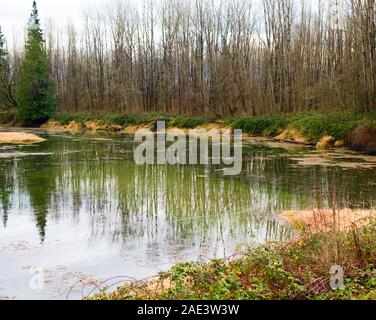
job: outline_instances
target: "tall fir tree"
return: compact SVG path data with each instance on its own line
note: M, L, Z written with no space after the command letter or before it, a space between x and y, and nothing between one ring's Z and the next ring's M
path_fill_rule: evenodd
M18 118L26 124L40 124L48 120L56 111L57 105L54 85L51 78L48 57L45 50L42 30L40 24L36 1L33 1L32 13L29 21L27 39L25 47L25 56L21 65L21 78L17 86L16 95L17 93L17 112Z

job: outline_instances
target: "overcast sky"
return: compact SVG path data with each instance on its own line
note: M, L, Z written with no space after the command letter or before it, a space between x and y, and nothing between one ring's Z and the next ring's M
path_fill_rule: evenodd
M82 20L82 14L84 10L94 6L101 6L114 0L37 0L38 8L42 23L42 29L47 20L52 20L52 22L58 26L65 26L69 20L77 27L80 27ZM13 35L16 39L16 43L20 43L20 41L23 37L26 26L31 12L32 0L1 0L0 19L0 25L8 41L8 45L12 44ZM134 4L138 3L142 0L125 0ZM318 2L318 0L304 0L308 3L313 3ZM252 0L254 4L261 0ZM327 3L331 0L323 0L323 3ZM295 0L298 4L300 0Z
M37 0L38 8L42 23L49 18L59 25L65 25L69 19L76 24L81 20L82 13L83 9L91 6L109 2L109 0ZM0 25L5 34L8 39L11 39L13 32L20 35L26 25L31 12L32 0L1 0L0 19Z

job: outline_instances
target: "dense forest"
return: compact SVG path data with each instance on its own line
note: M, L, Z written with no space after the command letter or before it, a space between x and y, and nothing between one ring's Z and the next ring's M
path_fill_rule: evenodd
M168 112L186 114L207 114L221 116L244 114L276 114L303 111L338 111L349 110L370 111L376 108L376 0L322 1L264 0L258 3L246 0L218 1L204 0L166 0L158 3L151 0L147 0L137 7L123 0L85 13L83 26L68 25L64 28L54 28L52 24L44 26L45 47L50 63L50 67L56 90L60 112L103 113ZM2 80L3 104L12 105L16 103L12 90L19 77L24 51L20 45L14 42L8 56L9 67L2 70ZM0 41L5 42L2 35Z

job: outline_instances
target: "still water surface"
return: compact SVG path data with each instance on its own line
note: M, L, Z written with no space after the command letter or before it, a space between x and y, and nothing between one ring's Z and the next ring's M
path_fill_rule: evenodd
M244 162L242 175L235 177L223 177L219 167L203 166L136 166L133 160L133 137L121 136L50 133L42 144L35 146L0 146L0 299L65 299L71 286L81 280L69 295L69 299L79 299L93 289L98 281L117 276L124 276L140 279L153 275L179 262L190 260L227 257L232 254L239 244L259 243L292 239L293 231L277 216L284 210L295 210L321 206L330 206L334 197L338 207L370 207L375 201L376 168L372 166L356 168L352 166L303 165L296 159L308 153L315 156L315 151L305 147L287 148L262 142L250 141L244 145ZM338 155L334 158L337 163L360 161L351 154ZM43 289L39 287L41 278L34 274L43 275Z

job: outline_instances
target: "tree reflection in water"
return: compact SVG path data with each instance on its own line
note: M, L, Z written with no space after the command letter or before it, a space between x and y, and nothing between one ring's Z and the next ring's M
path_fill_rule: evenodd
M375 199L371 188L367 187L376 174L369 170L349 170L316 166L301 168L293 166L289 154L284 150L247 145L244 150L245 157L242 175L237 177L222 177L215 167L201 166L135 166L132 156L132 142L123 138L105 139L92 139L84 136L70 137L53 136L36 148L40 152L51 152L52 155L24 158L16 160L0 159L0 207L5 228L10 214L16 215L27 210L33 215L41 240L45 240L48 222L71 223L84 219L90 225L91 235L88 241L94 243L104 239L111 243L121 243L128 249L143 244L153 254L158 254L158 250L163 250L164 245L196 249L213 246L225 247L230 243L256 242L262 243L268 240L282 240L291 238L291 230L276 217L281 210L305 209L309 206L330 205L334 193L339 206L363 204Z

